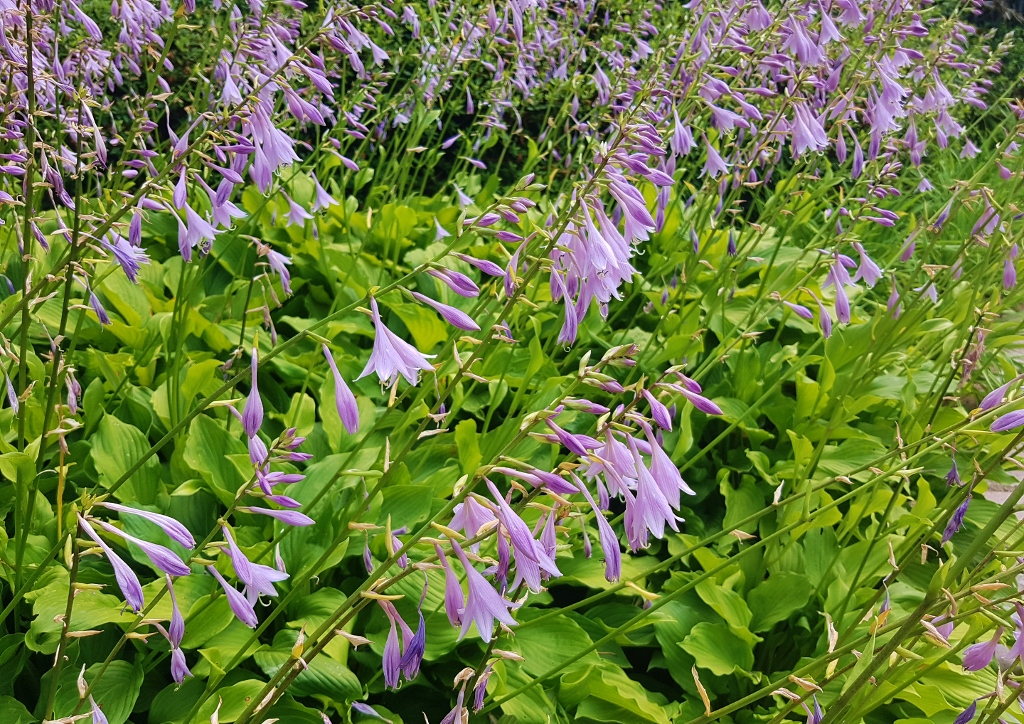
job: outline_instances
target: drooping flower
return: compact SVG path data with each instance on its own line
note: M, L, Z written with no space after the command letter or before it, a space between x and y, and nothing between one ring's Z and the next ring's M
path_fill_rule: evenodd
M250 439L256 437L263 422L264 410L258 387L257 373L258 369L258 349L254 346L251 358L251 387L242 414L242 422L244 431Z
M114 570L116 581L130 608L136 613L140 612L144 604L144 597L140 581L134 572L99 536L85 518L78 514L79 527L102 549Z
M969 493L964 501L954 512L947 524L942 536L941 543L945 544L959 531L963 524L965 516L973 495Z
M322 344L322 350L333 375L335 386L335 400L337 412L348 434L356 434L359 429L359 412L356 399L342 376L326 344Z
M397 336L382 323L376 300L371 297L370 302L376 334L371 355L359 379L375 371L382 385L389 387L397 381L399 376L404 377L410 385L416 385L418 381L419 371L431 371L433 368L427 360L428 356L421 353L414 347Z
M109 720L104 714L97 703L90 694L89 699L91 707L92 724L109 724Z
M465 608L462 619L462 626L459 637L460 641L468 633L471 624L475 624L479 635L485 643L489 643L492 637L495 619L508 626L516 625L509 611L515 609L517 605L504 599L471 563L457 542L453 540L449 542L453 551L460 560L465 570L468 586Z
M237 618L244 624L250 628L256 628L258 621L253 606L246 598L243 594L225 580L221 574L212 566L207 566L207 569L214 578L218 581L227 597L231 609Z
M621 554L618 537L582 481L573 474L573 479L579 491L583 494L593 510L598 528L600 544L605 556L605 578L610 582L617 582L621 576Z
M435 551L445 573L445 592L444 603L445 611L450 623L454 627L461 626L465 605L464 597L461 585L450 564L439 544L435 543Z
M990 427L990 431L995 432L1005 432L1024 425L1024 410L1017 410L1008 413L997 418Z
M182 576L189 575L191 570L175 553L165 546L148 542L131 535L103 521L98 520L95 522L105 530L121 537L140 548L153 565L164 573L174 576Z
M964 649L962 663L963 661L963 668L967 671L978 671L988 666L994 657L1004 629L1000 626L989 641L975 644Z
M468 314L452 306L441 303L417 292L411 292L411 294L416 300L424 303L436 310L448 323L457 328L467 331L479 331L480 327L476 323Z
M185 526L175 519L166 515L138 509L107 501L98 504L106 508L122 513L141 517L159 526L171 539L187 548L193 548L196 544L192 535Z

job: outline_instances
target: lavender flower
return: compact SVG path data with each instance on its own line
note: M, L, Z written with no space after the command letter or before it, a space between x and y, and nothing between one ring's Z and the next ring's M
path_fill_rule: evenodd
M257 373L258 369L258 351L254 346L251 358L251 387L242 414L242 422L244 431L250 439L256 436L263 422L264 410L258 387Z
M395 383L400 375L412 385L417 385L419 370L430 371L434 368L427 361L427 356L422 354L414 347L401 339L387 328L381 320L376 300L370 297L372 316L376 332L372 353L359 379L373 372L377 374L382 385L389 387Z
M228 599L230 608L237 618L244 624L250 628L256 628L258 621L253 606L235 587L229 584L213 566L207 566L207 569L210 573L218 582L221 586Z
M139 547L154 566L165 573L174 576L182 576L189 575L191 570L174 552L162 545L151 543L130 535L107 523L97 520L96 522L105 530L121 537Z
M990 427L990 431L995 432L1005 432L1024 425L1024 410L1016 410L1003 415L997 418Z
M956 509L948 522L941 539L941 544L947 543L961 528L973 494L969 493L967 497L961 505Z
M1022 378L1020 374L992 391L985 396L979 405L979 409L985 411L992 409L1002 403L1010 386Z
M91 708L92 722L91 724L109 724L107 717L103 713L94 698L90 694L89 700Z
M105 501L99 504L106 508L122 513L141 517L159 526L171 539L187 548L194 548L196 543L192 535L185 526L170 516L137 509L115 503Z
M963 650L963 668L967 671L978 671L988 666L991 662L996 653L999 642L1003 632L1003 628L999 626L992 638L988 641L972 645Z
M435 551L445 573L445 590L444 603L445 611L450 623L453 627L462 626L462 615L465 609L465 603L461 585L450 564L439 544L435 543Z
M468 586L468 591L460 636L460 641L468 633L471 624L475 624L479 635L486 644L491 640L495 620L510 626L516 625L509 611L517 605L503 599L478 571L474 568L457 542L453 540L449 542L453 551L460 560L465 570Z
M322 344L322 350L333 375L335 386L335 401L337 412L348 434L356 434L359 429L359 411L355 397L341 375L330 351L326 344Z
M977 711L977 700L975 700L954 720L954 724L967 724L973 720Z
M113 567L116 581L130 608L136 613L140 612L144 604L144 597L141 584L133 570L108 546L101 539L85 518L78 514L79 527L101 548Z
M479 289L475 283L468 277L460 272L443 268L430 268L427 273L443 282L453 291L461 296L468 297L475 297L479 295Z
M411 292L411 295L418 301L422 302L435 309L448 323L457 328L467 331L479 331L480 327L474 322L470 316L461 310L434 300L424 295L417 292Z

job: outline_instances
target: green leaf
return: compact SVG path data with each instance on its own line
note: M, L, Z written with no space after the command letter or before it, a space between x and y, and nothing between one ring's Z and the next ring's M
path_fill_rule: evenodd
M33 724L38 721L27 709L21 702L10 696L0 696L0 720L6 724Z
M728 589L717 583L712 579L705 579L695 587L700 598L706 603L730 625L740 628L747 628L752 618L751 612L743 598L737 593Z
M235 721L246 707L262 690L265 682L255 679L249 679L215 691L212 696L205 701L193 721L200 722L208 722L220 703L218 715L220 724L229 724Z
M727 624L702 622L695 625L690 633L679 645L694 658L698 667L709 670L714 674L720 676L730 675L736 671L748 672L752 669L754 661L752 648L748 642L734 633Z
M479 466L482 459L479 443L476 421L470 419L459 422L455 429L455 438L462 470L468 475L472 475Z
M516 634L513 640L516 648L525 658L522 667L524 671L536 676L560 666L592 645L591 639L579 625L566 616L560 614L533 625L527 625L516 629ZM600 659L592 650L576 662L569 669L598 663ZM517 618L525 623L542 615L539 611L524 608ZM555 641L559 642L556 647L551 644Z
M751 590L747 597L747 602L753 615L749 628L754 632L767 631L780 621L784 621L807 604L812 591L810 580L805 575L793 572L779 572L771 575L767 580L760 583Z
M103 416L91 441L92 445L90 454L102 487L109 488L150 450L149 441L139 429L109 414ZM154 504L160 491L160 465L156 456L150 456L140 468L118 490L115 496L127 503Z
M246 452L245 446L235 437L231 435L214 419L204 415L200 415L192 420L184 452L184 460L191 468L199 473L213 494L227 506L232 502L239 487L245 482L240 472L227 456L231 454L241 454Z
M85 672L85 680L92 685L92 695L111 724L125 724L134 708L142 686L144 675L142 667L133 665L126 661L116 660L110 662L101 677L100 673L103 663L92 664ZM76 683L77 671L74 676L61 685L55 703L55 713L58 718L70 715L78 703L79 697Z
M289 689L294 696L325 696L337 702L345 702L362 695L362 687L358 678L352 671L342 664L329 657L316 656L309 664L307 669L299 674ZM297 639L298 631L282 630L275 635L273 647L261 649L254 654L255 661L268 677L272 677L288 660L291 650Z
M584 718L602 722L643 723L669 724L671 720L665 708L650 699L651 694L642 686L628 677L621 669L606 663L590 675L590 695L581 702L576 714L577 718Z

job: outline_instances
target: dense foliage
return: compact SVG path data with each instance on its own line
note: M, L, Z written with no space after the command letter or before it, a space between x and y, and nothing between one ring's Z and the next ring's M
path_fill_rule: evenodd
M801 2L538 0L321 3L0 0L0 350L8 404L0 412L0 606L0 721L162 724L373 721L644 722L1017 722L1024 651L1024 542L1016 474L1024 423L1018 400L1023 295L1017 277L1022 211L1024 103L999 71L1014 39L968 25L981 8L896 0Z

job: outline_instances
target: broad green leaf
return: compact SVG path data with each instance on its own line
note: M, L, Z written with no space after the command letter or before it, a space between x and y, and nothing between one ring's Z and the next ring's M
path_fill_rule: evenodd
M749 629L754 632L767 631L780 621L784 621L807 604L812 591L811 583L805 575L783 571L771 575L768 579L757 584L748 594L747 603L752 613Z
M695 625L690 633L679 645L694 658L698 667L706 669L719 676L726 676L738 670L742 672L750 672L753 666L754 660L752 648L748 642L736 634L725 624L701 622Z
M344 702L360 696L363 690L359 680L353 672L344 665L330 657L317 656L309 663L308 668L298 675L294 682L289 688L293 695L301 697L308 696L324 696L338 702ZM282 630L275 635L273 646L263 648L254 654L255 661L269 678L273 676L288 660L292 647L297 639L298 631Z
M90 454L102 486L109 488L142 459L150 449L149 441L140 430L109 414L103 416L91 441L92 445ZM116 493L117 498L127 503L154 504L161 489L160 464L156 456L150 456Z

